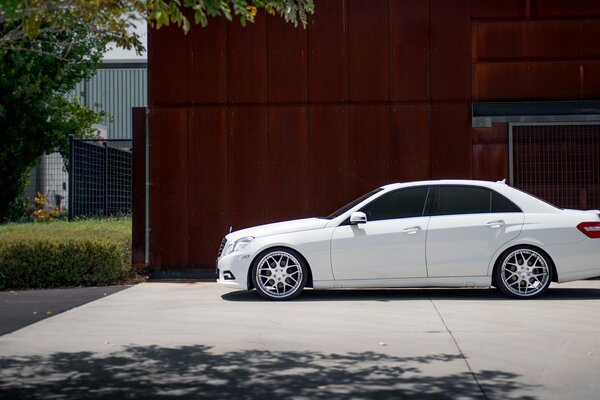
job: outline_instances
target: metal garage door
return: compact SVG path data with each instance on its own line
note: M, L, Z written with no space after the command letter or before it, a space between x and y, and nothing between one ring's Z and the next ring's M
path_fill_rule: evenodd
M557 125L511 125L511 181L513 186L536 195L562 208L585 209L600 209L600 124L590 124L574 125L559 124Z

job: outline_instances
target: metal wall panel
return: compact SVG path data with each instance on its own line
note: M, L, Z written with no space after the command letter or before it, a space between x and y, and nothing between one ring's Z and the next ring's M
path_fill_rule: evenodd
M350 198L355 198L389 182L390 177L389 148L389 107L379 105L362 105L350 107L349 126L350 181L349 186Z
M555 21L544 20L540 21L496 22L473 23L472 48L472 60L512 60L525 59L530 60L559 58L563 59L574 58L594 57L600 55L600 20L571 20ZM547 43L552 43L551 47Z
M580 97L586 99L596 99L600 97L600 61L595 60L593 61L587 61L581 62L579 66L580 84ZM600 54L600 44L598 48ZM600 42L600 37L597 38Z
M245 29L237 22L228 24L227 37L227 79L228 101L233 104L248 103L265 103L267 98L267 19L264 13L260 13L253 24L249 24Z
M470 128L470 103L458 103L456 104L440 104L432 105L431 120L431 166L432 178L470 178L472 174L472 136Z
M479 144L477 145L473 145L473 178L476 179L496 181L506 179L507 183L509 179L508 164L508 144Z
M100 67L94 76L77 84L73 90L67 94L67 99L97 111L105 111L110 115L101 119L101 124L107 126L107 139L132 139L132 107L147 107L147 68L132 67L114 68L107 64Z
M391 169L391 181L401 181L424 180L429 178L431 173L430 168L430 136L429 131L430 105L396 105L391 107L390 124L390 147Z
M473 88L473 101L522 100L528 99L543 100L559 99L563 100L583 98L588 72L592 80L599 75L600 62L558 61L547 62L516 62L494 63L480 63L474 65ZM591 90L599 94L598 86ZM593 68L584 68L589 65Z
M473 134L473 144L508 144L508 123L493 123L491 128L475 128L472 130Z
M431 101L470 100L470 79L471 69L469 47L470 33L469 0L430 0L431 40Z
M269 200L268 173L268 150L267 113L265 107L234 107L229 109L228 116L228 135L229 145L228 158L230 225L236 230L250 226L262 224L268 222L268 204Z
M367 2L363 0L349 0L349 19L348 43L349 49L349 96L351 101L389 101L389 51L388 18L389 4L388 0L372 0Z
M228 230L228 185L227 162L228 158L227 145L227 114L225 108L193 108L188 110L188 196L187 200L188 218L188 259L187 268L199 268L206 267L207 260L215 259L219 243Z
M301 31L259 12L256 24L243 28L236 23L226 24L225 34L221 22L211 21L213 30L182 38L165 29L150 40L151 84L153 88L151 139L154 175L151 222L157 230L150 248L152 268L213 267L216 243L228 224L237 229L278 219L327 214L351 199L389 181L432 178L470 178L502 179L506 174L506 125L483 129L471 129L471 100L490 100L596 98L600 97L600 55L596 54L598 30L594 2L586 3L590 12L582 18L583 2L573 2L575 11L564 10L572 3L549 0L432 0L425 2L414 0L319 0L316 14L309 17L308 31ZM212 215L193 214L196 197L205 198ZM179 133L189 114L189 149L180 154L186 136ZM175 188L184 193L185 203L180 207ZM178 107L182 101L185 105L183 117ZM569 17L552 16L555 11ZM227 134L225 150L223 129ZM229 212L227 224L223 212ZM188 86L184 76L191 76Z
M307 81L308 77L307 60L307 31L300 26L291 30L289 24L279 16L268 16L268 102L306 102L308 89Z
M154 270L170 269L187 266L188 230L187 194L188 190L187 172L188 168L187 137L187 108L171 108L165 109L155 108L150 111L150 222L149 244L151 249L149 262Z
M594 17L600 16L600 3L593 0L504 0L500 1L496 0L472 0L471 14L474 19L532 19L555 18Z
M99 70L92 78L84 83L84 104L88 107L94 109L98 106L100 110L108 112L112 118L104 118L102 122L108 129L107 139L132 139L132 107L145 107L147 103L147 70L142 68L129 69L123 68L108 68Z
M309 182L310 194L309 198L310 208L309 216L323 216L328 215L345 204L349 201L349 159L348 112L346 106L311 106L309 112Z
M471 0L471 15L473 19L514 19L521 18L525 13L527 7L526 4L531 0L504 0L500 1L496 0Z
M227 21L223 18L210 19L209 25L202 29L191 29L188 34L188 43L187 60L189 71L189 83L188 87L189 104L199 104L225 103L227 94L226 76L227 68L226 42L227 38Z
M174 26L160 28L160 31L148 28L148 104L152 107L164 105L185 105L188 100L187 96L188 86L187 39L181 28Z
M600 2L593 0L530 0L530 16L533 18L560 18L583 17L600 17Z
M348 97L348 66L347 43L347 0L329 0L318 4L319 10L309 17L308 37L309 43L309 100L315 102L323 102L346 101Z
M426 101L429 97L429 50L429 2L418 0L390 0L390 25L389 29L390 47L390 95L392 101Z
M273 107L268 110L268 157L269 161L268 184L269 207L268 216L269 221L277 221L308 216L308 131L307 110L305 106L301 107Z

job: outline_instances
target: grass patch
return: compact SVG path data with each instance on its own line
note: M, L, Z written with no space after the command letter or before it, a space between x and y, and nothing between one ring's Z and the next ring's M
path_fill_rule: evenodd
M13 289L103 285L120 283L132 278L134 274L131 269L131 218L91 219L72 221L59 221L44 223L12 223L0 226L0 287Z

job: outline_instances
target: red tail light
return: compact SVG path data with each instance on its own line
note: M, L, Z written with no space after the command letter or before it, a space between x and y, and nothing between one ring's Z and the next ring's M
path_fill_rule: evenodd
M590 238L600 238L600 222L583 222L579 224L578 223L577 227L581 232Z

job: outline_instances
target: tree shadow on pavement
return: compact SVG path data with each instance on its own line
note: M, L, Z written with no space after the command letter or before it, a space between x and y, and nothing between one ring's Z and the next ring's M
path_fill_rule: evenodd
M480 399L485 397L470 373L449 371L465 371L465 366L460 356L443 354L418 357L398 357L375 352L328 354L320 352L266 351L253 350L213 353L209 347L197 345L172 348L154 346L144 347L130 347L108 354L98 354L91 352L57 353L46 356L0 357L0 397L7 399L111 399L129 398L158 399L164 398L219 399L348 399L434 399L447 398ZM485 381L484 388L486 398L508 398L531 399L535 397L525 394L534 387L518 382L519 375L501 371L481 371L478 375ZM430 374L423 372L423 368L436 373Z
M347 289L325 290L306 290L293 300L294 302L313 301L401 301L417 300L458 300L481 301L512 300L495 289L466 288L462 289L442 289ZM564 288L556 287L550 289L540 297L529 301L568 300L600 300L600 289L590 288ZM250 291L232 291L221 296L223 300L244 302L269 301L261 297L256 290Z

